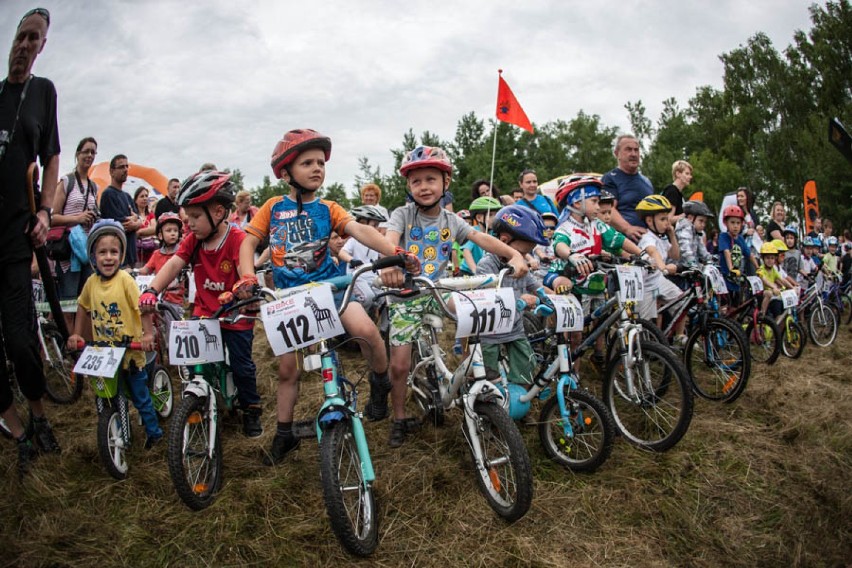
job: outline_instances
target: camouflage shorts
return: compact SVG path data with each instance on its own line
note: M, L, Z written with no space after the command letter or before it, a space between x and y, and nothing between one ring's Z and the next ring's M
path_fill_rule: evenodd
M431 295L427 294L411 300L400 302L390 303L388 307L388 315L390 324L389 333L390 346L400 346L410 344L417 340L423 328L422 316L426 314L445 315L439 304ZM446 293L443 297L445 301L449 301L450 294Z

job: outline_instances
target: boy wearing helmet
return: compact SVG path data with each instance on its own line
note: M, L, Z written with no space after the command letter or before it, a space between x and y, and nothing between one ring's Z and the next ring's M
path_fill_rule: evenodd
M795 288L798 286L796 282L786 271L784 267L785 257L788 251L788 249L784 241L780 239L775 239L770 242L775 246L778 251L778 260L776 264L776 268L781 276L781 284L784 289L790 289Z
M816 272L819 265L817 261L818 259L817 255L821 245L817 240L807 235L802 241L801 260L798 281L801 286L806 287L811 274Z
M486 233L490 230L493 217L501 207L500 201L492 197L479 197L471 202L469 210L472 218L472 224L475 230ZM484 254L482 248L469 239L461 248L462 257L460 265L460 274L468 276L472 275L476 273L476 266Z
M798 232L796 227L792 225L788 225L783 229L782 233L785 244L788 250L783 261L783 266L788 275L792 278L798 278L802 267L801 251L798 248Z
M486 251L507 258L516 278L522 278L528 271L527 265L520 253L486 233L476 231L456 215L444 210L440 205L442 197L449 187L452 173L452 163L444 150L438 147L420 146L406 153L398 173L405 177L411 202L393 212L388 224L387 239L394 246L399 245L422 261L424 275L434 280L445 277L453 242L472 241ZM391 372L392 389L391 394L394 420L389 439L390 447L398 447L403 444L407 433L405 408L406 380L411 364L411 346L422 329L421 320L424 313L444 314L429 294L389 304ZM403 285L403 276L399 269L390 268L382 271L382 280L386 286L398 288Z
M760 252L762 264L757 270L757 274L761 279L763 283L764 289L763 299L761 309L761 315L765 314L770 306L769 315L774 318L781 314L783 307L779 297L780 293L784 286L783 279L777 267L779 251L775 245L770 242L761 244Z
M839 276L837 251L838 247L838 239L834 236L828 236L825 240L825 244L827 248L827 252L822 256L822 260L824 267L824 272L828 275Z
M693 268L700 263L706 263L710 261L711 257L704 243L704 230L706 226L707 219L713 215L708 206L701 201L687 201L682 204L683 217L676 222L675 234L680 253L680 259L679 266L685 268Z
M185 266L192 265L196 288L193 315L199 317L210 317L219 307L219 295L232 288L238 280L238 266L240 247L245 237L245 232L227 221L235 198L235 188L229 173L212 170L204 170L193 175L183 182L177 200L187 216L189 232L183 239L173 257L162 266L147 290L139 298L143 312L153 312L159 294L169 286ZM261 415L261 401L256 384L256 368L252 358L253 320L244 320L231 324L221 323L222 340L228 351L230 365L238 392L239 406L242 410L243 429L245 437L257 437L262 434Z
M739 283L732 280L732 278L739 278L744 272L746 262L751 262L756 270L758 266L757 261L751 253L750 249L741 233L745 218L743 210L737 205L728 205L723 211L723 222L728 230L719 235L720 271L725 278L730 300L735 298L740 292Z
M126 338L131 341L141 342L144 351L152 351L154 346L152 317L150 313L142 314L139 309L139 290L132 276L120 268L124 262L127 249L126 232L121 224L111 219L102 219L92 226L87 239L87 251L94 274L87 279L79 297L74 332L68 339L68 349L76 350L83 341L84 330L90 326L93 341L118 342ZM148 450L163 437L148 389L148 376L145 369L146 358L143 352L128 349L122 363L130 393L130 397L144 424L147 436L145 446Z
M525 334L521 312L518 310L512 330L506 334L481 337L481 343L484 362L487 369L497 371L500 351L500 345L504 345L508 359L509 367L508 378L510 382L524 385L532 382L532 371L535 366L533 350ZM543 235L544 227L540 217L535 211L517 204L508 206L496 212L492 226L492 232L495 237L522 255L530 254L536 246L545 246L547 242ZM530 272L522 277L507 276L502 284L513 289L516 301L522 300L529 306L535 306L537 299L534 292L542 285ZM477 266L476 274L497 274L507 266L507 259L489 252L481 260Z
M257 283L254 271L254 249L263 238L269 237L273 278L276 288L288 288L329 279L339 274L329 245L333 234L349 236L384 255L400 254L372 225L358 223L336 202L317 198L316 193L324 183L326 162L331 158L331 139L311 129L300 129L287 132L274 148L271 163L274 176L287 182L290 188L289 195L273 197L264 204L246 228L247 235L240 251L241 279L234 288L239 297L249 297ZM340 316L344 329L352 336L365 338L359 344L372 372L370 377L371 395L364 413L369 419L380 420L387 416L387 394L390 388L386 350L378 329L359 303L351 303ZM263 459L265 465L275 465L300 444L293 432L294 409L298 398L300 371L296 354L288 353L279 357L277 394L277 427L270 451ZM408 267L416 272L417 264L414 260ZM342 301L342 293L335 300Z
M642 198L636 206L636 212L642 222L647 226L648 230L641 238L637 246L650 256L651 264L659 270L645 272L644 279L645 298L639 303L639 316L646 319L658 318L658 326L662 327L662 314L657 313L657 302L668 302L680 296L682 292L668 277L676 274L677 268L675 264L668 262L670 258L676 261L680 259L680 248L671 221L672 205L665 196L653 194ZM674 341L675 345L685 345L686 339L684 333L686 318L681 318L676 325Z

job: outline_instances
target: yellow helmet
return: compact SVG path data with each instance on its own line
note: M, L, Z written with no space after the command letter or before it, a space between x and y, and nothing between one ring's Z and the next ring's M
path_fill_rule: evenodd
M760 250L760 255L777 255L779 251L773 243L769 242L762 243Z
M780 239L774 239L769 243L775 246L779 253L786 252L789 250L784 241Z
M673 208L669 200L664 196L656 194L652 194L642 199L637 205L635 209L640 215L647 214L651 215L653 214L665 212L670 212Z

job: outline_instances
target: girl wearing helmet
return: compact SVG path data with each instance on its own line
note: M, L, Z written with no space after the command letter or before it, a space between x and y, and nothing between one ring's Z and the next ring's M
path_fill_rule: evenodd
M497 212L501 207L500 201L492 197L478 197L472 201L469 208L472 219L472 224L475 230L487 233L491 228L492 219ZM460 266L460 274L469 276L475 274L477 264L484 254L482 248L470 240L460 247L462 255Z
M336 202L317 198L316 192L324 184L326 163L331 156L331 140L314 130L300 129L287 132L273 149L271 164L274 175L290 185L289 195L273 197L264 204L246 228L247 235L240 250L240 270L243 277L233 288L239 298L250 297L257 282L254 263L254 249L264 238L269 237L273 280L276 288L288 288L328 279L340 273L329 246L333 234L348 236L383 255L400 254L370 223L358 223ZM341 315L341 322L348 335L364 338L359 344L372 372L370 376L371 398L367 406L367 416L373 419L383 419L387 413L387 394L390 388L386 350L378 330L361 305L353 301ZM297 402L301 372L295 352L279 356L277 395L277 426L270 450L263 460L267 466L281 462L299 443L292 430L294 409ZM415 260L409 263L409 269L415 272L418 268ZM362 210L361 215L375 215L369 210ZM343 300L341 292L336 298L337 303Z
M182 236L183 226L183 221L177 213L165 212L157 220L156 233L161 245L160 249L155 251L147 263L139 272L143 275L156 274L175 254ZM182 279L175 279L168 286L164 300L177 308L182 313L185 294L185 287ZM171 326L167 325L167 332Z
M700 263L704 264L710 262L712 258L705 245L705 230L707 219L713 216L708 206L700 201L688 200L682 204L683 217L676 222L675 233L680 252L680 261L677 265L681 268L693 268Z
M785 265L786 256L789 250L784 241L780 239L776 239L770 242L775 246L778 251L778 261L776 264L777 269L781 276L781 281L783 288L791 289L797 287L796 281L786 272Z
M525 260L517 251L487 233L476 231L460 218L440 206L440 199L449 186L452 164L444 151L439 148L421 146L407 153L400 168L400 174L406 178L407 189L414 202L398 208L391 214L386 237L394 245L399 245L422 261L424 274L431 279L445 277L454 241L463 243L469 239L486 251L507 258L517 277L523 277L528 270ZM423 315L430 312L443 316L443 312L430 294L389 304L391 373L393 413L394 419L391 429L389 443L393 448L402 445L407 433L405 417L406 379L411 366L411 344L418 339ZM384 269L381 275L385 286L399 288L404 282L399 269Z
M154 350L152 314L139 314L139 289L134 279L128 272L121 269L127 249L125 230L121 223L111 219L102 219L93 225L88 235L87 244L89 259L95 273L87 280L79 297L76 319L73 333L68 340L68 348L76 350L83 341L84 330L90 326L92 340L115 343L127 338L131 341L141 342L144 351ZM150 448L162 438L163 432L158 423L148 388L148 376L145 368L146 358L142 351L128 349L122 363L130 393L130 397L144 423L147 436L145 447Z
M243 231L227 221L234 201L234 186L229 173L205 169L184 181L178 195L178 203L184 210L190 231L181 241L175 254L159 270L148 288L139 299L143 312L153 313L159 293L170 287L184 267L192 265L196 288L193 315L200 317L210 317L219 307L219 295L233 287L239 279L237 268L240 256L240 248L246 237ZM231 324L221 323L222 339L228 351L230 363L238 393L239 406L242 410L244 434L249 438L262 435L261 414L261 400L256 388L256 368L252 358L253 323L250 319Z
M505 346L509 367L508 377L511 382L522 385L531 384L534 356L532 348L525 334L521 312L517 311L513 329L507 334L481 337L481 341L484 363L487 369L499 371L498 362L501 346ZM492 232L495 237L522 255L530 255L536 246L545 246L548 241L543 235L544 226L540 217L536 212L518 204L505 207L496 212L492 226ZM536 277L529 273L519 278L510 276L504 279L503 286L513 288L516 301L521 300L529 306L536 306L535 292L541 284ZM485 254L477 266L476 274L498 274L506 265L506 259L494 254ZM526 391L520 388L521 393Z

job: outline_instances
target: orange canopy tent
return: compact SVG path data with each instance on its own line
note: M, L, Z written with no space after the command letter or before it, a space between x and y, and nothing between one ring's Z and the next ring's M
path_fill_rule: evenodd
M167 195L168 178L155 168L129 163L128 179L124 184L122 189L132 196L138 188L142 186L152 188L161 197ZM89 177L99 186L99 195L104 189L110 185L111 181L108 162L102 162L91 166L89 173Z

